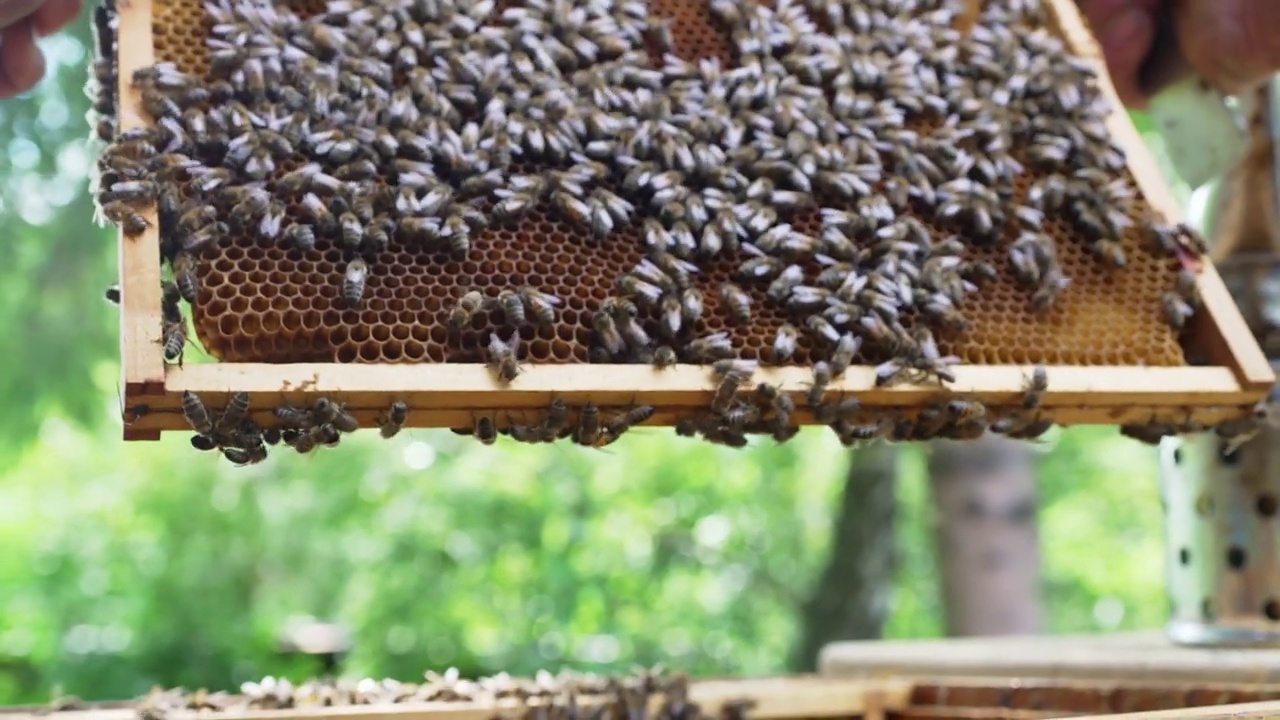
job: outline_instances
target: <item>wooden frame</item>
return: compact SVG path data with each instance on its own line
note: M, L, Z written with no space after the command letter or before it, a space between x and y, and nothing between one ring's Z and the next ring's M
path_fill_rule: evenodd
M558 395L572 405L591 401L602 406L654 405L658 410L649 424L667 424L710 401L712 385L705 367L679 366L661 372L642 365L599 366L565 365L529 366L511 385L499 385L484 366L463 364L366 365L362 364L195 364L180 368L164 364L160 342L159 265L154 211L147 216L154 224L138 238L120 238L122 381L126 440L156 440L164 430L188 430L179 410L182 391L194 391L216 406L234 391L249 391L256 418L267 422L270 407L324 394L343 402L366 426L395 399L408 403L411 427L468 427L480 412L491 412L500 426L510 422L534 422L530 411L543 409ZM1204 304L1194 327L1210 367L1049 367L1049 392L1044 395L1043 413L1061 424L1115 424L1196 419L1207 424L1241 416L1273 386L1276 378L1214 268L1207 263L1199 281ZM1017 405L1029 366L959 366L954 385L875 389L872 368L855 368L829 387L835 393L856 393L865 407L912 409L951 392L995 406ZM1107 123L1117 142L1128 151L1131 172L1152 207L1175 221L1182 217L1143 143L1124 112L1105 73L1099 51L1072 0L1047 0L1057 31L1075 51L1098 67L1102 88L1116 109ZM152 0L133 0L120 6L119 68L122 130L146 123L130 78L135 69L153 64L152 42L127 42L126 38L151 38ZM799 397L806 391L809 373L797 367L765 370L760 377ZM797 421L812 422L812 416L798 412Z
M903 680L835 680L810 676L733 680L713 680L694 682L690 688L690 699L701 706L708 716L715 717L724 704L742 699L751 699L756 703L749 716L753 720L816 720L821 718L882 717L885 710L906 708L913 684ZM211 717L224 720L492 720L497 717L519 717L513 712L523 706L516 700L493 702L437 702L375 706L322 707L290 710L167 713L166 720L180 720ZM136 711L131 707L58 712L57 720L136 720ZM36 712L8 712L0 707L0 716L6 720L32 720L41 716Z

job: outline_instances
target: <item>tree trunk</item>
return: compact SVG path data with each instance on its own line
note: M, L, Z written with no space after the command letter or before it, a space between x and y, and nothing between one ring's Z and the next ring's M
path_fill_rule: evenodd
M965 443L942 441L933 442L929 464L934 510L935 539L947 633L952 636L1035 634L1042 630L1043 613L1040 583L1040 557L1035 519L1036 505L1034 470L1030 447L992 434L978 441Z
M814 671L820 648L834 641L879 638L886 618L894 564L896 498L897 448L878 441L859 449L852 454L841 503L833 528L833 539L827 566L802 608L800 635L791 664L799 672Z

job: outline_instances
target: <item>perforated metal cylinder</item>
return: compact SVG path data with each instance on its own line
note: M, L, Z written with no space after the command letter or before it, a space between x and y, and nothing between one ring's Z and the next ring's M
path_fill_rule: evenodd
M1161 481L1166 514L1168 578L1172 619L1167 632L1176 643L1194 645L1257 645L1280 646L1280 517L1280 432L1268 429L1228 459L1222 456L1220 440L1212 435L1166 440L1161 447Z

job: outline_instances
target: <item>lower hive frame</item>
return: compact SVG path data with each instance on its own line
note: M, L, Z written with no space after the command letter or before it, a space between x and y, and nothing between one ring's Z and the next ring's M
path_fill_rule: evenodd
M822 718L913 720L1045 720L1064 717L1124 720L1203 720L1280 717L1280 702L1274 685L1198 682L1194 684L1117 682L1031 678L1005 679L986 676L854 679L801 676L757 679L695 681L690 687L690 698L704 710L704 717L713 717L725 703L749 699L755 705L745 713L748 720L815 720ZM491 720L521 716L519 704L511 700L498 703L440 702L298 708L283 710L166 711L165 720L216 718L223 720ZM113 702L53 713L62 720L136 720L140 715L133 703ZM9 720L29 720L49 716L49 708L0 708L0 716Z
M408 405L408 427L469 427L484 413L499 425L531 422L557 397L573 408L590 402L607 409L651 404L657 410L647 424L667 425L709 404L714 387L707 367L681 364L663 371L640 365L530 365L509 385L498 384L489 368L478 364L274 364L234 363L166 365L161 344L160 262L153 249L157 241L154 212L147 216L153 225L139 237L120 237L122 381L126 440L157 440L163 430L189 430L180 408L183 391L195 392L212 407L221 407L233 392L249 393L253 420L264 426L273 425L272 408L282 403L301 405L325 395L342 403L365 426L372 426L394 400ZM1191 323L1187 353L1208 364L1188 367L1047 366L1049 386L1042 403L1042 416L1064 425L1195 421L1209 425L1244 416L1273 386L1275 377L1213 267L1207 261L1198 279L1204 306ZM876 387L873 367L854 367L828 387L831 393L855 393L865 408L909 412L950 396L976 400L994 408L1018 408L1031 366L958 365L955 382L948 385ZM1100 85L1115 108L1106 125L1126 154L1131 173L1150 207L1174 222L1181 214L1107 79L1099 51L1071 0L1046 0L1057 30L1074 52L1098 68ZM154 64L151 0L133 0L119 9L119 122L121 131L146 125L138 94L128 81L134 70ZM799 398L811 377L808 368L763 369L757 377ZM794 417L801 424L815 421L803 410Z

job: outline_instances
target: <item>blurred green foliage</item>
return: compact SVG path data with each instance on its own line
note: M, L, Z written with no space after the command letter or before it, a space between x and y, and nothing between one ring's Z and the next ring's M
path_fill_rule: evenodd
M275 655L274 640L286 617L303 613L343 622L356 634L349 672L413 678L426 666L456 665L469 674L570 664L603 670L659 660L703 674L782 672L797 625L797 609L825 561L833 507L844 480L845 451L824 431L807 430L793 443L738 452L677 439L668 431L640 430L604 453L569 447L482 446L447 432L408 432L390 443L364 436L306 458L283 453L261 466L236 470L212 455L196 455L183 436L152 444L121 444L116 381L115 310L100 298L115 273L111 235L90 225L83 66L87 28L46 40L52 76L29 98L0 105L0 329L8 341L0 385L0 448L5 466L0 499L0 704L44 701L54 685L87 698L119 698L144 692L153 683L224 688L267 673L311 674L316 667ZM1158 626L1165 618L1160 514L1153 453L1102 428L1067 431L1042 447L1041 521L1052 632ZM941 626L923 456L908 447L900 484L900 556L888 636L936 636Z

